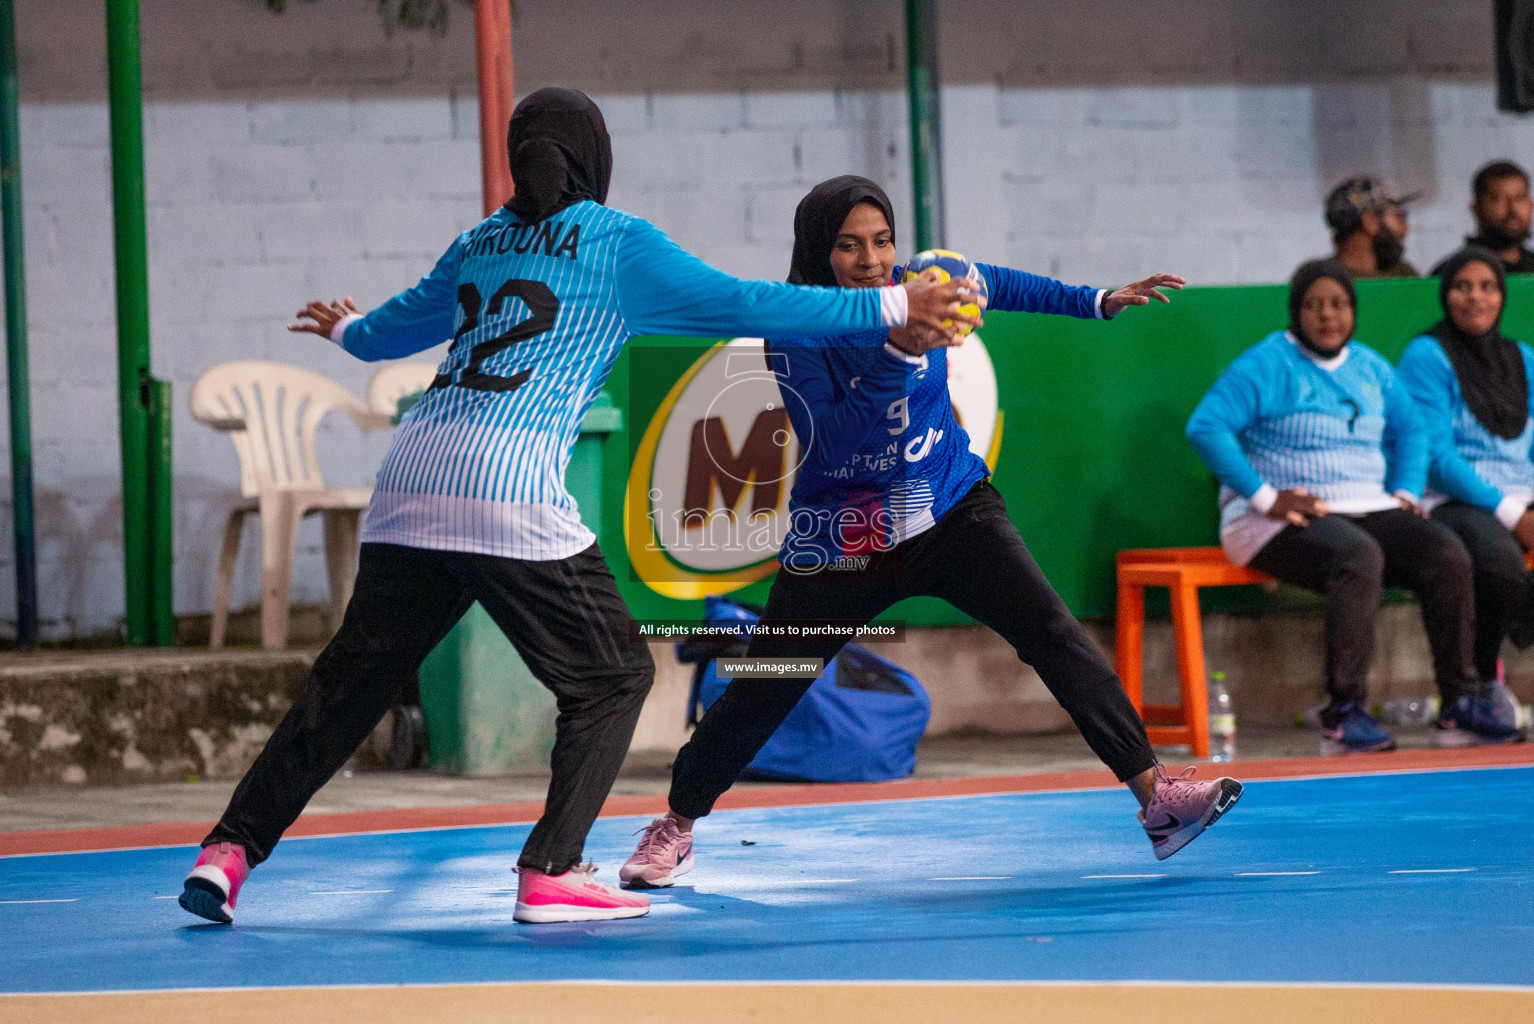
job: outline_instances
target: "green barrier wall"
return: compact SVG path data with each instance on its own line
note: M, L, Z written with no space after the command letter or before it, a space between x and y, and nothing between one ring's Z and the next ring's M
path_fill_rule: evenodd
M1174 295L1174 303L1129 311L1110 324L1027 314L990 313L982 334L996 368L1005 428L994 482L1006 499L1014 520L1043 569L1074 613L1084 618L1112 615L1114 600L1113 559L1120 548L1217 544L1216 483L1183 439L1185 421L1207 388L1235 356L1287 322L1286 286L1190 288ZM699 615L701 603L664 599L632 576L624 546L622 523L631 431L643 432L666 389L651 381L631 389L626 352L606 388L625 409L624 428L606 448L602 545L629 605L639 618L679 618ZM1437 279L1361 281L1357 338L1395 361L1408 341L1438 320ZM1503 329L1512 337L1534 339L1534 277L1513 277ZM941 625L969 621L939 601L912 601L890 613L914 625ZM632 345L671 350L678 377L712 341L638 338ZM735 593L744 600L765 601L766 582Z

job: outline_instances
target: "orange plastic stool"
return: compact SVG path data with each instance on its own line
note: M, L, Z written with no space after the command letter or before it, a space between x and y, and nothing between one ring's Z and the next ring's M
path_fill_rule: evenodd
M1146 723L1148 738L1153 745L1189 744L1195 758L1209 756L1206 675L1198 591L1202 587L1244 585L1268 582L1273 578L1251 569L1232 565L1220 547L1210 547L1119 550L1117 557L1116 669L1131 700ZM1145 705L1143 699L1144 587L1157 586L1169 588L1180 685L1180 705ZM1534 552L1526 553L1526 565L1534 572Z
M1121 550L1117 555L1116 669L1132 702L1145 721L1150 742L1156 745L1188 744L1194 757L1208 757L1210 752L1203 641L1198 591L1201 587L1241 585L1267 582L1273 578L1257 571L1232 565L1219 547ZM1145 705L1143 699L1144 587L1159 586L1169 589L1180 684L1180 703L1175 705Z

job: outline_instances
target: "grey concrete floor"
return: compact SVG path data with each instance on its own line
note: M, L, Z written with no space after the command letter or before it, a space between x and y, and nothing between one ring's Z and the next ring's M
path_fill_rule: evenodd
M97 827L175 821L212 821L221 813L234 787L234 780L111 786L46 786L0 789L0 832L40 829ZM305 814L422 806L461 806L542 799L547 783L546 773L491 778L446 776L423 770L406 772L360 771L339 774L316 795ZM919 750L917 779L1037 773L1097 768L1100 764L1077 734L1058 735L943 737L925 738ZM1238 760L1307 756L1318 754L1318 740L1312 731L1297 729L1262 729L1251 727L1240 736ZM613 792L621 795L664 794L669 778L669 756L639 755L630 758ZM1428 746L1428 731L1403 729L1396 732L1402 748ZM1168 762L1181 763L1187 760L1185 747L1162 751Z

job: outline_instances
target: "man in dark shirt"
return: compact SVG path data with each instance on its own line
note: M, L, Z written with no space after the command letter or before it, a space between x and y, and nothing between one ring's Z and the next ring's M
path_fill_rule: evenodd
M1332 231L1335 248L1334 258L1343 263L1355 278L1398 277L1418 277L1418 271L1404 259L1404 244L1409 230L1405 208L1417 195L1400 196L1382 179L1370 176L1359 176L1342 181L1328 196L1325 212L1326 222Z
M1500 159L1481 168L1473 178L1473 198L1470 208L1477 224L1478 234L1466 238L1466 244L1483 247L1500 255L1508 273L1534 273L1534 253L1523 244L1530 238L1534 204L1531 200L1529 175L1515 163ZM1436 277L1441 272L1442 262L1431 271Z

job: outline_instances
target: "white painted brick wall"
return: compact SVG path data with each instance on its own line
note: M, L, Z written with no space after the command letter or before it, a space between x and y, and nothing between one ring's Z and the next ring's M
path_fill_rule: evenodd
M1427 193L1414 210L1407 255L1425 271L1469 230L1469 179L1479 165L1500 155L1534 165L1534 124L1496 112L1490 86L1417 82L1372 85L1024 90L969 86L945 96L949 245L995 253L997 220L987 211L1000 200L1005 228L1003 259L1077 280L1110 285L1164 267L1202 284L1283 280L1299 261L1329 251L1330 241L1321 216L1321 199L1343 176L1368 172L1386 174L1404 188Z
M1164 268L1203 283L1274 281L1329 247L1319 203L1343 175L1373 169L1429 194L1415 211L1407 255L1425 269L1468 231L1468 177L1487 159L1505 155L1534 166L1532 122L1495 113L1489 85L1412 81L1359 85L1016 89L973 83L944 90L947 243L972 255L1085 283L1112 284ZM415 282L454 236L479 218L478 111L462 99L150 103L145 113L154 368L176 385L176 607L185 614L209 609L219 532L238 479L229 441L192 422L184 406L191 383L209 366L242 357L294 362L331 376L360 394L373 370L311 336L290 336L282 326L305 298L351 294L366 307ZM100 104L24 105L22 123L42 611L48 636L84 635L115 627L122 615L112 235L106 113ZM911 241L905 98L900 90L598 96L614 136L616 172L609 202L652 219L690 250L732 273L780 279L786 272L794 206L811 184L837 173L862 173L882 181L895 200L904 253ZM388 440L331 421L320 438L324 472L336 484L368 483ZM317 525L303 532L294 597L319 602L326 595ZM237 606L258 598L253 530L241 562ZM10 619L11 561L8 543L0 554L0 619Z
M239 477L229 440L191 421L185 405L191 385L205 369L224 361L253 357L298 363L332 376L360 395L373 369L311 336L291 336L281 327L308 296L349 293L368 305L415 281L458 231L478 220L478 159L473 106L465 118L445 99L379 102L149 104L144 112L154 371L175 384L176 606L183 613L209 610L218 538ZM113 261L106 111L98 104L25 105L22 118L31 333L32 391L42 611L47 636L85 635L116 627L122 613ZM362 436L345 420L327 422L320 441L322 467L336 484L367 484L388 440L380 435ZM305 524L294 594L300 602L325 599L318 524ZM256 534L248 530L236 605L258 600ZM13 586L8 544L0 584L8 596Z

